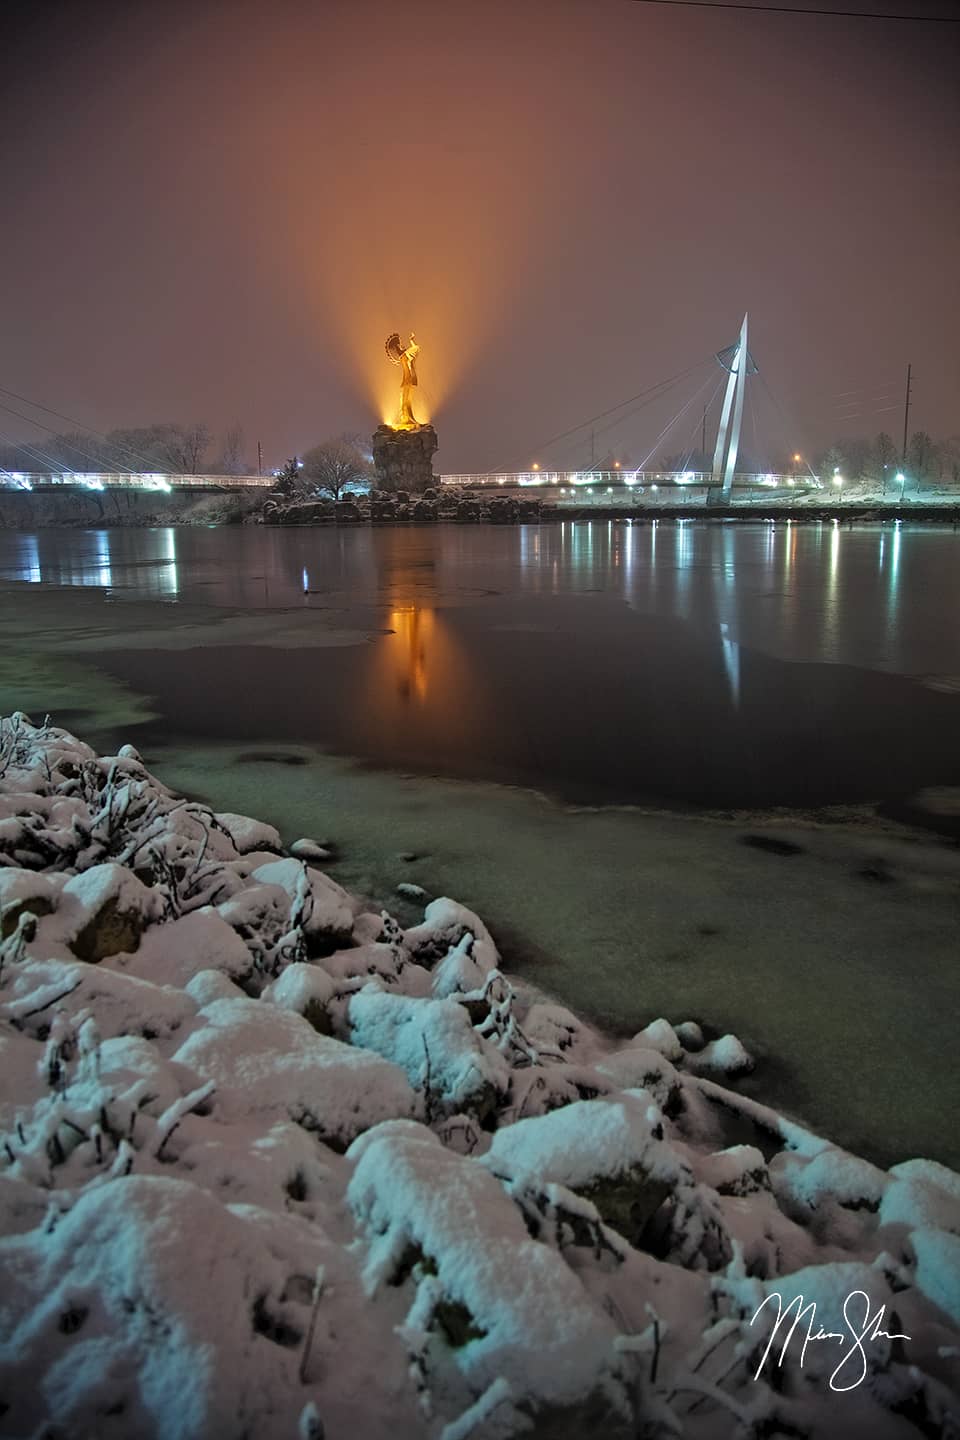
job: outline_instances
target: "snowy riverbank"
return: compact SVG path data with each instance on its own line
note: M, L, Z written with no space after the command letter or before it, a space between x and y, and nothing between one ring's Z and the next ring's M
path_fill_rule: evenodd
M0 1273L0 1431L14 1435L213 1437L379 1436L490 1440L508 1437L954 1434L960 1322L960 1176L919 1159L881 1171L731 1089L749 1058L732 1035L708 1045L683 1014L658 1021L615 1051L572 1014L511 984L483 921L449 898L427 904L422 922L406 929L324 875L324 849L302 841L285 854L272 827L181 800L152 778L130 746L104 759L63 731L14 716L0 732ZM783 1336L765 1363L773 1294L817 1302L816 1326L847 1337L802 1348L798 1333L777 1368Z

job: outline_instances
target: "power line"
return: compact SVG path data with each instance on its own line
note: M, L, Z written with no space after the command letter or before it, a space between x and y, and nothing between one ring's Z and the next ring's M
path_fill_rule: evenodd
M794 5L770 5L745 3L745 0L629 0L629 3L687 8L746 11L775 14L779 13L834 18L847 18L926 23L960 23L960 16L941 16L897 14L869 11L835 10L816 7L810 8Z

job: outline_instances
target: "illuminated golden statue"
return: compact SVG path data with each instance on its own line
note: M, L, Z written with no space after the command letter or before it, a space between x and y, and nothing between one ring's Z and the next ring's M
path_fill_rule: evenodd
M415 343L415 335L411 333L406 348L402 345L399 334L395 332L388 337L385 348L387 355L393 363L401 367L401 404L397 423L394 428L400 430L419 429L419 423L413 413L411 399L411 392L417 385L416 360L421 348Z

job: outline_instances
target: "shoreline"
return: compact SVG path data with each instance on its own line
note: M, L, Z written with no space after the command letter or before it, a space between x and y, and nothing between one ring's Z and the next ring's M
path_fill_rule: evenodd
M777 499L733 505L686 504L622 505L543 506L538 513L478 514L465 519L438 504L434 515L428 517L410 514L386 518L332 512L306 520L267 519L251 511L222 514L202 510L191 518L175 512L138 515L133 510L96 516L86 513L42 519L27 513L18 517L0 513L0 528L18 533L49 529L75 529L230 528L253 525L271 529L367 528L498 525L505 526L610 521L643 525L661 521L703 521L726 524L756 524L782 521L801 526L831 523L864 524L909 523L960 526L960 498L941 501L884 502L873 501L802 505ZM526 495L518 502L524 506L540 502Z
M0 1041L11 1086L0 1103L0 1258L16 1267L7 1364L21 1383L4 1399L17 1432L50 1422L81 1429L111 1405L122 1440L150 1431L181 1391L166 1384L117 1411L118 1387L151 1371L172 1377L204 1346L177 1434L189 1440L252 1426L266 1440L292 1435L310 1410L336 1433L374 1437L538 1437L595 1431L626 1440L652 1405L674 1410L679 1385L721 1320L725 1346L703 1373L714 1388L699 1410L675 1415L689 1440L716 1440L734 1407L774 1406L779 1420L823 1439L834 1432L841 1397L848 1436L894 1435L905 1396L929 1434L959 1411L946 1345L960 1324L960 1175L922 1159L879 1170L742 1091L753 1062L733 1033L711 1039L674 1007L624 1044L605 1039L567 1010L502 971L498 944L474 911L406 881L388 912L329 877L327 847L304 837L286 846L271 825L185 800L156 780L130 745L102 758L65 731L16 716L0 725L2 947ZM766 1332L751 1323L760 1300L775 1291L818 1299L826 1324L845 1293L858 1289L895 1310L909 1345L871 1350L872 1382L838 1398L817 1364L818 1384L772 1390L761 1373ZM120 1365L80 1368L69 1391L46 1380L92 1342ZM166 1324L142 1329L138 1304ZM417 1394L430 1396L432 1419L418 1410ZM57 1330L44 1317L79 1316Z

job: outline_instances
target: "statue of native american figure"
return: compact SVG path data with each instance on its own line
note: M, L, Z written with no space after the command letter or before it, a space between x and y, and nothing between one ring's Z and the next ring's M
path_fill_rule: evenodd
M401 401L399 415L395 429L409 430L419 428L419 423L412 412L411 392L417 386L416 359L421 349L416 343L412 332L405 348L398 333L394 332L386 341L385 347L388 358L401 368Z

